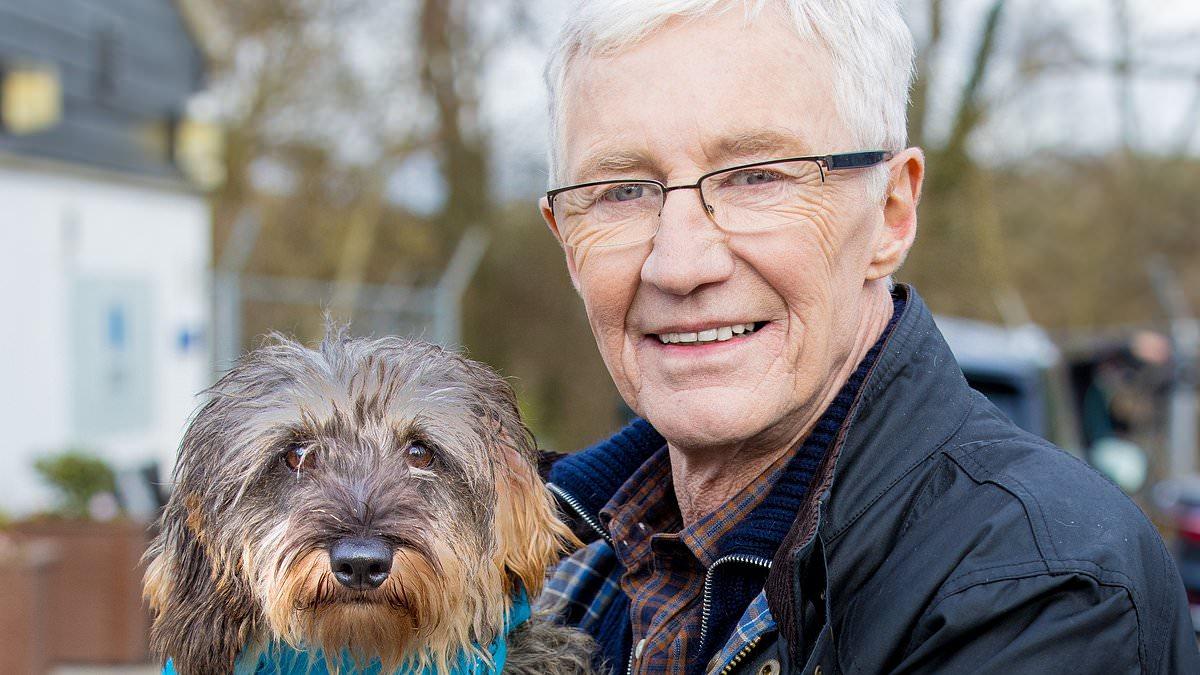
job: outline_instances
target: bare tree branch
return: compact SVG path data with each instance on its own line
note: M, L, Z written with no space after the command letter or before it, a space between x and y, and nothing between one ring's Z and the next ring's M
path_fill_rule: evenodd
M981 90L994 54L1001 18L1007 0L995 0L986 14L981 31L980 40L973 61L971 73L962 91L959 104L943 154L950 157L965 157L967 140L982 120L984 111L981 102Z
M1116 93L1117 97L1117 105L1121 122L1121 143L1126 152L1137 146L1140 135L1140 130L1133 88L1134 79L1133 58L1133 28L1127 0L1112 0L1111 4L1115 33L1117 37L1117 52L1113 71L1117 81Z
M442 215L442 223L452 240L469 225L482 224L489 209L489 183L487 155L478 106L479 87L468 46L466 19L460 3L443 0L422 0L420 12L420 76L423 88L432 100L436 111L437 135L442 173L449 186L446 207Z
M908 133L910 145L921 146L925 144L929 93L932 75L932 63L938 52L943 36L944 0L929 0L928 10L930 29L928 39L918 52L916 62L916 75L911 96L909 111Z

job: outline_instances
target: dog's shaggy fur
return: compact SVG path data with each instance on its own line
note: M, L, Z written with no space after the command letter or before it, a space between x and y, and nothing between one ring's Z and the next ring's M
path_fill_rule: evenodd
M171 657L180 675L228 673L243 652L257 653L278 641L303 649L321 649L331 658L348 648L359 662L379 658L386 672L397 667L432 667L443 673L460 653L488 645L502 628L514 593L522 585L532 599L541 590L548 567L576 540L558 519L554 504L537 475L535 442L520 420L511 387L488 367L429 344L399 339L353 340L334 330L315 351L279 337L246 357L215 385L186 433L175 470L175 487L149 553L145 587L154 616L151 639L153 652L161 661ZM505 673L586 673L593 644L582 634L536 616L511 633ZM330 547L345 537L381 539L393 552L391 572L377 589L357 590L338 582L331 571Z

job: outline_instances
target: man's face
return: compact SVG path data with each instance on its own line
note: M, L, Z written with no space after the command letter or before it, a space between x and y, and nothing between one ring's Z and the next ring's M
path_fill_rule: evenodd
M658 234L650 241L620 248L566 249L568 267L582 297L599 349L623 398L677 447L719 447L799 433L803 411L819 403L853 348L865 300L864 283L891 273L877 264L885 227L883 194L868 194L870 180L864 171L830 173L813 204L800 206L815 216L794 225L750 234L726 234L707 217L695 190L668 192ZM687 22L676 20L644 42L612 56L582 58L572 65L563 96L564 184L611 179L647 178L673 185L692 183L705 172L759 160L873 149L855 147L834 106L832 67L824 50L799 40L785 14L766 11L748 26L740 12L729 11L720 16ZM758 329L723 341L701 342L707 330L750 325ZM697 333L698 342L663 344L658 335ZM543 212L556 235L557 225L543 200Z

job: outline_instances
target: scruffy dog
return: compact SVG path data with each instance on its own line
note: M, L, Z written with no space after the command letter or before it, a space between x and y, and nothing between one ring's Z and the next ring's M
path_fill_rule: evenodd
M489 646L506 639L503 673L586 673L593 645L583 634L535 616L507 632L515 604L540 592L548 568L575 539L557 518L554 504L537 475L535 442L520 420L511 387L491 369L433 345L394 338L358 341L335 329L315 351L276 336L270 344L248 355L215 385L184 437L175 473L175 489L161 519L161 531L147 554L146 593L155 616L151 635L152 651L161 660L171 659L179 675L225 674L275 649L323 651L327 668L337 673L340 654L363 666L377 658L384 671L452 673L464 660L493 665Z

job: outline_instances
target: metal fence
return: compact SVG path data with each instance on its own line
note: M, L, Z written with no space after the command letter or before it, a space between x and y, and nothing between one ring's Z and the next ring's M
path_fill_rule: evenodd
M251 303L304 307L323 312L334 306L354 317L354 331L361 334L417 336L450 347L461 346L461 306L462 298L488 247L488 236L480 226L469 228L458 242L449 262L435 283L426 285L379 284L360 282L344 282L298 277L269 276L249 274L245 270L261 228L261 219L251 211L245 211L237 220L214 271L214 350L214 372L223 373L241 355L246 337L243 319L246 308Z

